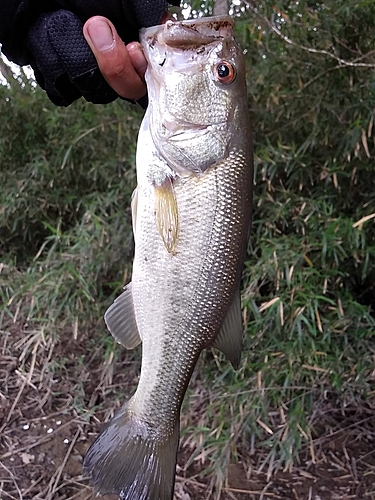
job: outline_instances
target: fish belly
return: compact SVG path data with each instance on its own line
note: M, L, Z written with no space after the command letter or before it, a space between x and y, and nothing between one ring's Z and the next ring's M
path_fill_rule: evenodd
M154 186L148 182L138 184L138 202L135 241L135 254L132 283L135 314L142 341L142 367L139 385L133 400L134 410L150 423L164 428L167 433L174 427L185 390L200 352L213 341L220 329L235 292L238 288L250 220L249 175L245 153L234 150L227 159L213 166L204 173L173 180L178 212L177 243L173 252L168 252L155 224L155 201Z

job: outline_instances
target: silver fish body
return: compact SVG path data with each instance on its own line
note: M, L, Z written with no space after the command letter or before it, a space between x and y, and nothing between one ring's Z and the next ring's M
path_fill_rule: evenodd
M142 341L142 368L137 390L94 443L86 456L84 466L98 492L115 493L125 500L168 500L172 499L179 434L179 412L186 389L200 352L211 345L223 350L234 366L238 366L242 343L242 326L239 289L251 217L252 173L252 152L245 82L245 72L242 54L234 39L231 19L227 16L172 23L142 30L141 39L149 65L146 76L150 102L140 130L137 149L137 189L132 203L135 252L132 281L109 309L105 317L108 328L117 340L130 349Z

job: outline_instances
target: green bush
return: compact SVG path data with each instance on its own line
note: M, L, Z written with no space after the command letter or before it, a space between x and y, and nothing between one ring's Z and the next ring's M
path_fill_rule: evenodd
M246 52L249 99L254 132L255 170L254 222L243 281L243 303L247 332L244 359L238 374L233 372L221 355L214 354L215 363L223 369L219 372L208 361L198 367L209 389L205 396L209 409L204 426L194 426L194 434L205 446L217 471L232 457L262 444L267 451L268 470L294 463L302 446L310 443L314 429L314 405L328 395L347 402L366 397L372 382L375 317L375 232L374 120L375 98L375 3L368 1L289 2L264 0L255 4L247 1L233 7L239 40ZM80 101L66 109L55 108L40 91L22 80L0 88L0 242L2 269L0 279L3 314L15 314L11 304L18 303L33 322L51 332L67 323L83 328L99 321L111 297L128 278L133 254L129 204L135 184L135 143L142 112L120 100L108 106L94 106ZM195 406L192 392L187 405L198 413L203 411L201 402ZM203 8L210 14L213 4L205 1ZM219 486L224 474L217 474Z

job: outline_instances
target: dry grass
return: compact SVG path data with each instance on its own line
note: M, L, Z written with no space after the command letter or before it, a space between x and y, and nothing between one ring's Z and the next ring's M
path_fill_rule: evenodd
M139 368L137 359L130 358L127 352L115 350L106 360L104 344L88 352L87 347L91 337L96 338L100 331L80 332L78 340L74 340L72 330L63 331L56 342L47 341L42 331L33 331L19 315L17 321L3 321L0 350L1 354L0 367L1 406L0 497L5 500L90 500L94 498L87 481L82 477L81 466L83 457L94 437L100 430L101 422L108 420L122 401L128 397L136 384ZM342 402L322 397L315 407L312 423L315 430L314 437L300 455L301 461L290 469L270 474L267 466L267 450L244 443L241 437L241 428L228 442L228 449L237 448L237 459L221 472L221 495L215 488L221 470L212 466L213 446L211 441L206 439L207 413L212 397L217 397L202 379L203 361L195 373L182 420L182 436L178 461L175 495L175 500L207 500L218 497L222 500L267 500L280 499L301 500L326 500L375 499L374 479L375 473L375 445L374 406L359 399L356 404L345 407ZM204 429L202 433L189 431L193 426ZM116 497L106 496L110 500Z

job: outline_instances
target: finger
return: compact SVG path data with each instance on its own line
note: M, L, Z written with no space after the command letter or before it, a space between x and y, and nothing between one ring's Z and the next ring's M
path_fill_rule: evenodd
M89 19L85 24L83 30L85 38L96 58L99 67L104 77L112 88L120 95L127 99L138 100L146 94L146 87L141 75L142 75L141 67L142 65L141 56L136 49L128 50L118 35L112 23L106 18L100 16L96 16ZM133 63L133 60L136 62L136 68ZM133 59L131 55L129 54L133 52Z
M147 62L142 48L139 42L132 42L126 46L130 58L132 62L134 68L137 73L144 82L144 77L147 66Z
M136 42L132 42L127 45L128 52L134 67L141 79L144 80L144 75L147 68L147 62L145 57L140 43ZM160 20L160 24L162 24L169 20L175 20L171 14L167 10L163 15L162 19Z

